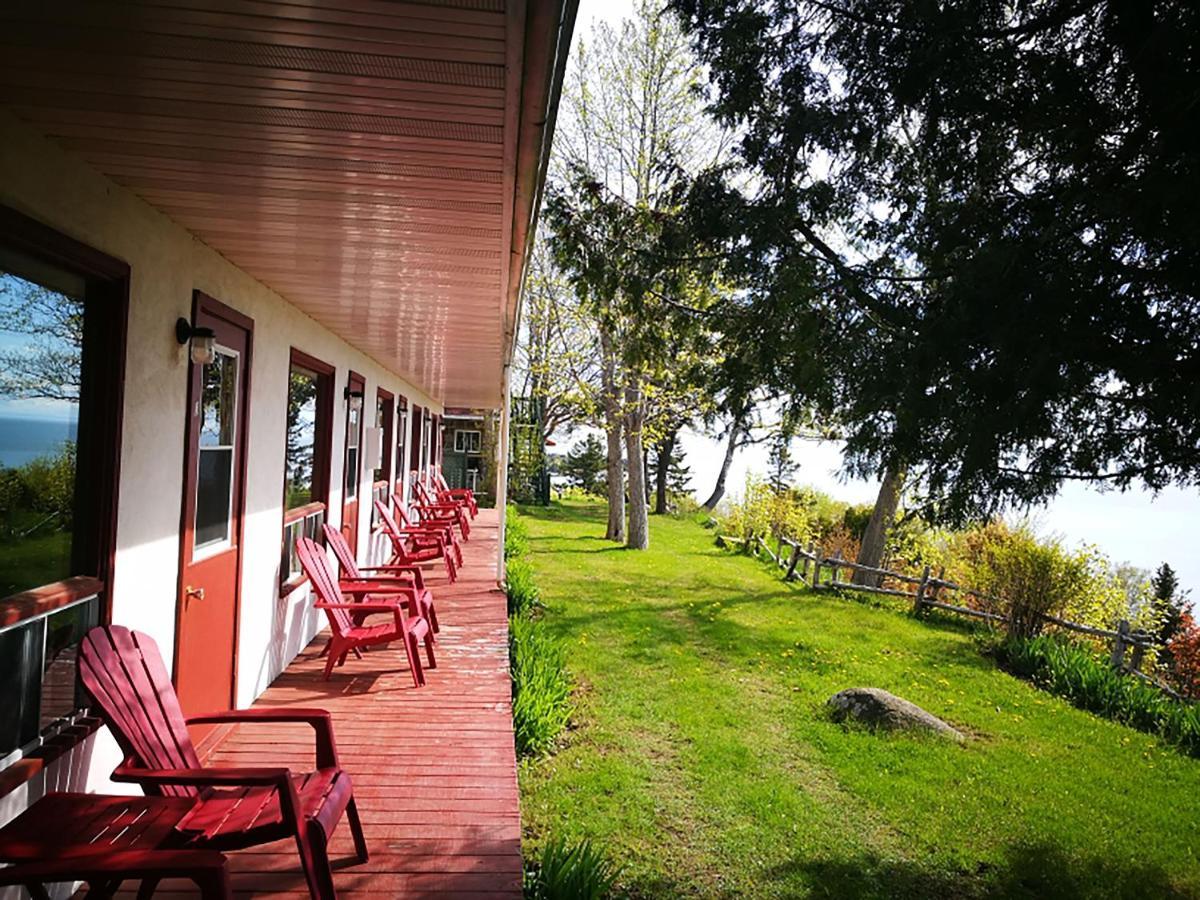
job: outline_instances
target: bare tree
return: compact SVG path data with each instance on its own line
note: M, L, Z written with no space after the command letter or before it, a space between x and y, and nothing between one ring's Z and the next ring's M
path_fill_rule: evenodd
M0 323L5 331L26 336L28 342L22 346L0 350L0 397L65 401L77 403L80 395L81 359L84 307L82 301L22 279L0 274Z

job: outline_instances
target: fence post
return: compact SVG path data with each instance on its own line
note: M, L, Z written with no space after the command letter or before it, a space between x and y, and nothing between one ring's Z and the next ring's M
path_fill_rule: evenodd
M839 581L839 575L840 569L836 563L842 561L842 551L839 547L835 552L831 569L831 581L835 582Z
M1137 635L1139 643L1133 644L1133 650L1130 661L1129 668L1134 671L1139 671L1143 661L1145 650L1145 644L1140 641L1143 639L1141 635Z
M924 602L924 595L928 585L930 576L930 566L926 565L923 571L920 583L919 582L914 600L913 614L917 616L921 616Z
M807 579L809 570L810 560L815 558L815 552L816 546L814 540L810 540L807 549L808 555L804 558L801 579Z
M793 545L792 551L788 565L787 571L784 577L784 581L791 581L795 579L795 571L799 560L799 556L801 549L798 543Z
M1118 624L1116 638L1115 636L1111 658L1111 663L1113 667L1118 669L1123 668L1126 645L1130 630L1130 626L1128 620L1121 620Z
M813 560L812 577L812 586L813 590L817 590L819 586L820 576L820 572L822 565L822 558L819 556Z

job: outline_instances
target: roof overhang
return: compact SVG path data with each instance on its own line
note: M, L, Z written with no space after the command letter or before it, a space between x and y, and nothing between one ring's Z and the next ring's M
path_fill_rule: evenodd
M501 402L502 375L517 331L520 291L537 213L577 0L460 0L434 4L365 0L237 0L132 0L115 5L73 0L48 4L9 4L0 13L0 103L103 173L133 191L334 332L447 405L493 408Z

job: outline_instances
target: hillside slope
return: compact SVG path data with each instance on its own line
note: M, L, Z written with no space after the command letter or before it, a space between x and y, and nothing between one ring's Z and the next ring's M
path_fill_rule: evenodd
M576 728L557 755L522 767L523 816L532 850L549 834L591 837L626 866L623 882L633 896L890 897L1200 896L1200 764L1151 737L1090 715L997 670L966 631L953 623L921 623L899 612L786 585L767 566L714 548L711 533L692 522L654 518L649 552L627 551L603 541L603 507L584 503L526 510L533 560L552 629L565 642L577 689ZM830 723L822 704L837 690L854 686L879 686L910 699L973 736L964 748L929 738L883 737Z

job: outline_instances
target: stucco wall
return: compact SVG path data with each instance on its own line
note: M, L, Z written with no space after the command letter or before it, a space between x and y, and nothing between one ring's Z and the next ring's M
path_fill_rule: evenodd
M237 688L238 705L251 703L323 624L312 612L307 591L296 591L281 601L278 596L286 403L290 347L296 347L336 367L329 521L340 525L343 476L344 405L341 393L351 369L366 377L364 415L371 424L377 385L437 412L441 405L322 327L165 216L29 128L6 111L0 110L0 202L131 265L131 287L115 575L112 593L113 621L139 628L157 639L165 659L172 660L175 629L187 374L186 354L173 337L175 319L190 316L193 290L198 289L252 318L255 324L251 384L246 509ZM365 478L359 506L359 534L367 535L370 520L369 483ZM105 766L114 761L103 735L92 756Z

